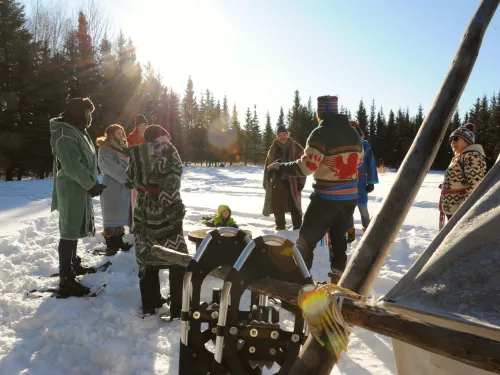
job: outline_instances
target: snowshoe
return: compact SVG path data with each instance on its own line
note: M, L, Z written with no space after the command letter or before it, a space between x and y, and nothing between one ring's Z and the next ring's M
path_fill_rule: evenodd
M50 293L50 297L55 297L59 299L63 299L74 296L77 297L96 297L104 290L108 283L106 283L96 288L92 289L85 287L83 288L89 289L88 293L79 295L68 295L67 288L61 292L61 288L34 289L26 293L26 295L32 298L42 298L46 294Z
M67 277L60 277L60 282L59 286L58 295L63 298L75 296L78 297L86 295L90 293L91 289L87 287L82 284L72 275Z
M76 276L87 274L92 274L100 272L104 272L113 264L109 261L108 261L98 266L88 267L84 266L80 266L81 268L77 266L73 265L73 270ZM46 276L39 276L42 277L55 277L59 276L59 273L53 273L53 274Z

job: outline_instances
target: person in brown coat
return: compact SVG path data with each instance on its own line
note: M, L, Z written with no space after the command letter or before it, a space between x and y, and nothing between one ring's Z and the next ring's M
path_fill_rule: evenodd
M268 216L274 214L276 226L276 230L286 230L285 212L291 212L293 228L295 230L300 229L302 222L301 193L306 183L306 177L295 177L283 176L275 171L268 171L268 166L276 161L283 162L290 162L299 158L303 153L303 147L292 139L284 126L279 125L277 129L276 134L276 139L271 146L266 158L263 181L263 186L266 192L263 215Z

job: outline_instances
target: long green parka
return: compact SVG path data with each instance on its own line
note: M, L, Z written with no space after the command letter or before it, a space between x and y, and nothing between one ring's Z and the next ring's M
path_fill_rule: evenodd
M94 186L98 179L97 159L95 149L87 132L56 118L50 121L51 140L50 141L54 158L54 176L51 211L59 210L59 230L61 239L75 240L95 235L94 214L92 202L92 197L88 191Z

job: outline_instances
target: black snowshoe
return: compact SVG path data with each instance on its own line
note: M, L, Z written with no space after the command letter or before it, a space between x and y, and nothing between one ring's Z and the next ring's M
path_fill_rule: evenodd
M75 297L79 297L87 295L91 293L91 289L81 284L73 275L65 277L60 277L60 282L58 291L58 295L60 298Z
M30 291L26 293L28 297L37 298L41 298L45 294L50 293L50 297L62 298L63 299L71 297L96 297L104 290L108 283L106 283L98 287L93 290L87 287L82 284L72 275L67 277L61 277L59 287L57 288L35 289Z
M73 271L76 276L78 276L88 274L92 274L100 272L104 272L113 264L109 261L108 261L98 266L95 266L89 267L85 264L81 262L81 258L77 256L77 260L73 265ZM40 278L47 277L56 277L60 275L59 272L46 276L40 276Z

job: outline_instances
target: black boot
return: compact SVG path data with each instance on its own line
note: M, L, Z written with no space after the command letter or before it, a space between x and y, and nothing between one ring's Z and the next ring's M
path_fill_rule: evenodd
M79 297L84 296L90 294L91 290L87 287L82 284L77 280L75 278L74 274L69 274L65 276L60 276L59 293L58 291L59 296L63 298L72 297Z
M75 257L77 258L73 258L73 271L76 276L96 273L96 269L94 267L90 267L84 263L82 263L81 257L77 256Z
M123 235L119 237L120 244L119 246L122 251L127 252L133 247L133 245L126 242L124 242L123 237Z
M121 238L117 236L108 236L110 237L105 237L106 247L107 245L106 252L105 256L115 256L120 248L120 240Z

